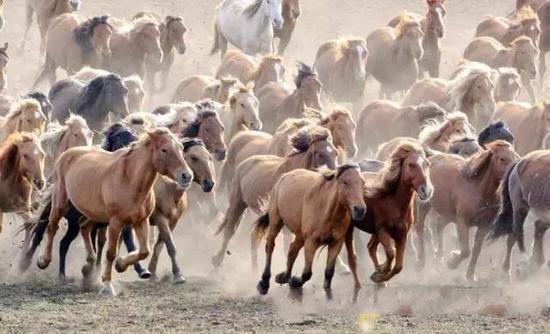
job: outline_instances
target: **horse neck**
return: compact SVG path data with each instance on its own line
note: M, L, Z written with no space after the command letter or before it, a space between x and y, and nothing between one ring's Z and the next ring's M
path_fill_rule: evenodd
M458 102L459 105L456 105L454 109L459 110L468 115L473 115L474 110L475 102L471 96L471 87L468 87L467 91L463 95Z
M136 64L142 64L145 59L145 53L141 49L136 38L131 38L131 35L128 33L122 36L121 42L118 47L119 51L119 54L124 55L125 58L130 58L130 61L125 61L125 65Z
M392 53L393 57L395 60L394 65L400 67L400 66L409 64L414 62L414 58L410 57L403 52L403 48L401 39L395 39L392 43L392 48L394 52Z
M396 190L392 197L394 201L394 206L398 208L402 214L403 214L410 210L413 203L414 197L414 193L415 191L411 185L407 184L401 179L400 179Z
M305 111L305 100L301 89L297 88L294 92L287 97L282 104L283 110L287 110L292 112L292 115L287 116L294 117L302 117Z
M353 68L353 64L348 56L344 56L337 61L337 63L335 67L341 69L336 71L338 73L343 73L344 75L345 80L343 81L353 82L357 82L355 75L355 69Z
M265 73L265 71L262 71L261 68L259 68L255 78L254 81L254 88L258 90L263 87L268 83L270 82L269 78L267 78L267 76Z
M161 32L160 45L162 50L164 54L170 53L173 49L174 45L170 40L169 36L168 27L166 23L162 23L159 28L160 28Z
M143 146L131 149L132 151L122 158L123 172L126 173L127 181L127 185L135 190L136 194L141 196L143 198L136 197L136 203L138 203L145 199L150 192L157 177L158 173L153 163L150 145L143 145Z
M104 123L108 116L108 110L104 104L104 95L103 93L90 105L88 104L77 106L76 113L85 117L88 123L91 128L99 129Z
M72 12L71 6L68 0L57 0L53 9L52 14L54 14L50 17L54 17L65 13L69 13Z
M324 212L329 215L325 218L330 218L330 221L336 223L341 223L348 211L347 206L346 200L341 195L338 190L338 185L336 177L332 180L328 181L324 181L317 187L318 189L314 192L318 194L320 202L325 206Z
M234 135L241 131L245 131L249 129L248 128L244 123L237 115L237 114L234 110L230 110L231 116L232 114L231 121L231 122L229 134L230 134L229 138L233 138Z
M302 169L311 169L311 158L309 154L309 150L304 152L295 153L286 157L283 161L279 168L279 172L284 173L292 170L304 168Z
M491 166L489 166L479 182L478 186L483 199L489 199L487 200L493 199L497 197L497 190L500 184L500 180L496 176Z
M422 39L422 45L425 50L434 49L439 49L439 39L433 30L429 29L424 30L424 35Z

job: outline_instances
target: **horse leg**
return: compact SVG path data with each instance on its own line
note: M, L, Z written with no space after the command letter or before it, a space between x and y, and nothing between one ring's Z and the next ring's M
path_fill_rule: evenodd
M344 243L345 238L329 245L327 253L327 260L325 270L325 278L323 286L328 300L332 299L331 285L334 274L336 260L339 254Z
M377 283L384 282L390 280L394 276L400 273L403 268L404 261L407 241L407 233L405 232L398 236L394 239L396 246L396 259L395 264L389 272L385 273L375 273L371 276L371 280Z
M20 53L23 53L25 48L28 35L31 25L32 25L34 12L32 6L28 5L26 7L26 14L25 29L23 38L18 48Z
M466 278L469 280L474 281L476 280L475 275L475 269L477 262L479 256L482 248L484 239L489 231L489 227L485 226L481 226L477 228L474 240L474 244L471 257L468 266L466 274Z
M39 218L37 225L33 228L35 229L32 237L32 241L30 246L28 250L26 250L24 255L21 260L20 265L20 270L25 270L31 265L32 258L42 239L48 224L44 224L40 222L47 222L51 211L51 202L49 202L43 210ZM1 231L1 222L2 218L0 216L0 233Z
M250 246L251 256L252 268L255 272L257 269L258 247L258 243L259 243L254 233L251 234Z
M414 247L416 254L417 263L416 268L417 271L420 271L424 268L426 255L425 254L425 223L429 210L426 206L426 204L420 203L416 203L415 206L416 212L415 229L417 245Z
M66 263L66 256L68 252L69 248L71 244L78 235L80 231L80 227L78 221L79 220L70 219L68 222L68 227L67 231L65 235L60 242L59 253L59 280L65 283L66 279L65 267Z
M96 254L94 250L92 237L91 232L93 227L92 224L85 224L80 230L81 236L82 236L86 252L86 264L83 266L81 271L83 276L83 288L86 290L90 289L92 285L92 273L94 269L96 258Z
M535 221L535 229L533 247L531 259L531 266L533 270L538 270L545 261L544 252L543 248L544 238L546 231L550 226L546 223L539 219Z
M451 253L451 258L448 260L447 265L449 269L455 269L459 266L462 261L470 256L469 237L469 227L463 222L458 221L456 224L458 235L459 242L460 246L460 251L456 251L456 250Z
M301 277L292 276L289 281L289 286L292 288L301 288L305 282L311 279L312 273L312 264L314 259L315 253L318 248L318 244L312 239L306 239L304 246L304 251L305 263L303 271Z
M383 274L387 273L391 270L392 266L395 256L395 248L394 250L392 239L388 233L384 231L381 231L378 236L378 239L384 248L386 256L386 260L384 264L383 264L378 272Z
M97 254L96 267L100 268L101 264L101 260L103 252L103 249L106 243L106 238L107 240L106 234L107 230L107 226L97 226L97 227L93 229L96 231L97 241L97 251L96 249Z
M136 247L134 241L133 230L131 226L127 226L122 229L121 235L122 233L122 238L125 245L128 253L135 251ZM148 269L143 268L139 262L134 263L134 269L138 275L142 279L148 279L152 276Z
M270 222L267 233L265 243L266 261L262 275L260 280L257 285L257 289L260 294L264 296L268 292L270 283L269 283L271 276L271 267L272 255L274 250L276 237L282 229L284 225L280 218L276 212L271 213L269 218Z
M361 284L358 276L357 269L357 257L355 253L354 244L354 239L353 234L354 228L352 225L348 230L345 240L345 245L348 259L348 263L353 276L354 282L354 288L356 292L361 288Z
M221 56L222 60L227 51L228 47L228 42L224 35L220 31L218 35L219 40L219 44L221 52Z
M159 232L157 236L156 240L153 247L153 251L149 264L148 269L151 274L151 281L157 281L160 279L157 275L157 268L159 257L164 245L164 242Z
M296 236L294 240L290 244L287 257L287 264L286 271L277 274L275 278L275 282L279 284L286 284L290 278L292 274L292 270L296 259L301 249L304 245L304 239L300 236Z
M378 257L377 251L379 242L378 240L378 236L375 234L373 234L367 245L368 251L372 261L375 268L375 271L378 272L381 270Z
M444 255L444 239L443 234L445 227L442 221L441 216L433 219L430 225L431 226L433 239L432 240L434 252L434 256L437 261L442 262Z
M239 199L231 202L229 207L227 211L222 224L224 233L224 237L221 248L218 252L212 259L212 264L216 267L218 267L222 264L228 244L231 239L235 233L244 212L247 206L244 202Z
M539 91L543 91L544 76L546 71L546 53L545 51L541 51L539 57Z
M46 245L44 250L37 262L37 264L40 269L44 269L51 263L54 237L59 226L59 222L66 212L68 207L69 202L65 187L63 180L60 180L52 195L52 206L49 217L49 221L47 229Z
M287 47L290 41L291 37L291 35L286 33L279 36L279 40L278 51L277 50L278 55L283 55L283 54Z
M159 231L159 235L165 243L167 250L169 257L170 255L172 266L172 271L173 275L174 283L185 283L186 281L185 277L182 275L181 270L177 262L176 255L177 251L172 237L171 231L176 226L177 220L171 224L165 224L157 225Z
M514 234L511 234L507 236L507 240L506 244L507 246L506 253L506 257L502 267L506 278L509 281L511 281L511 273L510 269L511 265L511 256L513 247L515 243L515 239L513 235Z
M117 296L111 282L112 280L112 271L113 263L117 257L118 251L118 246L120 234L123 224L119 221L112 217L107 228L107 242L106 261L102 277L102 281L104 285L103 290L104 292L113 296Z
M532 80L522 75L521 78L522 83L528 94L531 100L531 103L534 104L537 102L536 94L535 93L534 86Z
M123 257L118 257L115 262L115 269L119 272L124 272L129 265L132 265L139 261L143 260L147 258L150 252L149 245L149 221L150 220L146 219L134 225L133 226L138 242L138 250L130 253ZM121 229L119 227L119 235Z

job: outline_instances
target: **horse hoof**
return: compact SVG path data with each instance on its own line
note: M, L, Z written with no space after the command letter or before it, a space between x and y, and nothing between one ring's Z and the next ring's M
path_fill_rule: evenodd
M447 261L447 266L448 268L453 270L459 267L460 261L459 253L457 251L453 251L451 254L451 258Z
M288 283L291 288L301 288L303 285L302 280L297 277L294 276L289 279Z
M115 270L120 273L124 272L125 271L127 267L124 266L121 258L117 258L115 261Z
M269 289L269 282L267 281L261 280L257 285L257 289L260 294L262 295L266 295Z
M287 272L283 272L278 274L275 276L275 282L278 284L287 284L289 280L289 276L285 273Z
M64 285L67 284L67 279L65 275L63 274L59 274L58 279L58 281L59 283Z
M472 273L473 274L469 274L467 273L465 277L466 279L467 280L471 282L477 282L477 280L478 280L476 275Z
M100 291L100 294L103 295L112 297L116 297L117 294L112 284L110 283L106 284L104 284L104 285Z
M160 280L160 278L155 274L151 274L149 281L154 282L159 282Z
M92 264L87 264L83 266L81 272L84 277L88 277L92 272L94 268L94 265Z
M370 277L370 279L374 282L379 283L383 282L384 275L382 273L378 272L374 272Z
M520 261L517 265L516 272L516 276L517 276L519 280L523 281L527 279L530 275L531 273L529 269L529 263L526 261Z
M173 282L175 284L181 284L186 283L186 279L180 274L176 275L175 276Z
M19 264L19 267L20 271L24 271L28 269L31 263L32 258L30 257L24 256L21 260Z
M51 262L41 257L37 260L37 264L38 268L42 269L46 269L50 263Z
M138 274L139 278L142 279L150 279L152 275L150 271L146 269L144 270Z

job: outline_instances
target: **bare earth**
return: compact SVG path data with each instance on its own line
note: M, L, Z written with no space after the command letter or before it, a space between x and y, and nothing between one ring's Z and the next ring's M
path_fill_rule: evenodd
M189 213L176 230L179 261L188 277L187 284L175 285L171 283L166 254L160 270L167 276L158 284L138 280L133 272L114 275L119 295L114 298L104 297L96 292L82 292L80 285L80 268L84 262L81 240L76 241L69 255L69 284L58 284L56 276L57 262L43 272L33 266L26 274L17 271L18 247L22 236L14 233L20 222L10 215L8 225L0 236L0 332L16 333L47 332L224 332L278 333L282 332L341 333L369 330L382 333L421 333L430 332L449 333L508 332L523 333L550 332L549 292L548 267L544 267L536 278L512 285L501 282L500 264L503 258L504 242L497 242L485 247L478 266L479 283L468 283L464 279L465 264L452 273L443 264L431 264L424 273L414 271L414 258L407 259L407 269L384 289L377 291L368 278L372 270L369 259L362 258L364 287L356 303L352 302L352 279L348 276L336 276L333 301L327 301L321 287L323 255L317 257L313 281L307 284L301 296L291 295L288 288L273 285L268 297L259 297L254 287L261 274L250 269L248 241L251 218L244 219L237 237L231 243L231 253L222 269L214 272L209 262L221 239L212 236L213 223ZM293 73L296 59L312 63L317 46L325 40L342 35L365 35L405 9L424 13L424 3L420 0L302 0L303 13L285 59L288 74ZM187 54L179 58L171 75L172 86L186 75L200 73L211 74L220 58L207 56L212 38L212 19L217 0L84 0L82 11L85 15L108 13L118 17L129 17L140 10L153 10L165 14L183 14L189 29ZM514 0L455 0L448 3L447 33L444 39L443 76L448 75L460 58L463 48L474 33L475 26L486 14L505 15L512 10ZM6 6L7 27L0 35L0 42L9 41L12 55L9 71L9 93L16 96L28 90L43 60L34 47L38 45L37 27L33 25L27 51L19 57L14 51L24 29L24 0L8 0ZM273 271L277 272L284 267L282 245L278 243ZM378 84L371 80L367 83L367 101L377 96ZM168 102L172 89L148 104L150 106ZM446 243L448 252L455 245ZM302 269L300 260L295 268Z

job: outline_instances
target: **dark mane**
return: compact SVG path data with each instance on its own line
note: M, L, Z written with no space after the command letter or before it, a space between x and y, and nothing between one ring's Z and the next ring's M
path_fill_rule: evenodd
M217 114L214 103L211 99L205 99L200 101L195 105L198 111L197 116L193 122L186 128L182 132L182 136L190 138L194 138L198 136L199 129L201 124L204 119L211 117L217 117Z
M134 134L132 130L126 127L120 123L114 123L108 128L103 133L105 137L101 145L102 148L108 151L113 152L121 148L128 146L137 140L137 138Z
M256 15L256 14L259 10L261 8L262 2L265 0L256 0L250 4L245 8L244 7L243 14L244 14L249 18L251 18Z
M123 85L121 77L115 74L109 74L107 75L99 76L91 81L83 88L81 93L77 100L76 107L77 109L73 111L78 113L83 107L87 107L93 105L99 97L103 91L105 87L107 82L112 81L119 81Z
M195 146L205 146L204 142L199 138L183 138L181 141L183 145L183 151L186 152L191 148Z
M184 21L182 17L176 16L167 15L165 19L165 26L167 27L174 22L181 22L183 25L184 23Z
M358 164L354 163L347 163L337 167L338 168L334 171L328 171L324 173L323 174L326 180L331 180L335 178L337 179L346 171L350 169L355 169L360 170L360 168Z
M80 47L84 53L88 53L93 52L92 38L94 33L94 30L98 25L105 24L112 28L107 21L109 17L106 15L102 16L97 16L86 21L74 30L74 37L77 43Z
M316 70L313 66L309 66L302 62L298 62L298 73L295 79L295 84L297 88L301 88L301 81L310 76L317 76Z

